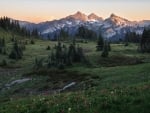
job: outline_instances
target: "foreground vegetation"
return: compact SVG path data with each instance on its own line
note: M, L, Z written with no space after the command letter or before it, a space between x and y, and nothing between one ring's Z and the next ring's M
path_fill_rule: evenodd
M1 73L1 89L3 89L0 94L1 96L0 103L1 101L0 111L3 113L14 113L18 112L23 113L43 113L68 113L66 112L75 113L79 112L82 113L88 112L91 113L96 112L113 113L118 112L129 113L133 112L148 113L150 105L149 106L150 95L149 97L150 80L149 76L150 74L149 68L150 64L149 54L137 53L135 49L138 47L134 44L130 44L127 48L122 44L112 44L111 46L112 50L108 58L104 58L100 57L102 52L96 52L95 43L91 42L87 43L89 44L81 43L79 44L84 48L87 58L91 61L89 66L78 63L74 65L63 70L51 69L42 69L38 71L33 71L34 62L35 58L43 58L47 57L51 50L46 50L47 45L55 45L56 42L44 41L37 40L34 45L27 45L22 59L17 61L12 60L5 56L6 55L1 55L1 58L5 58L8 64L8 67L13 67L14 69L3 67L2 70L8 70L7 72ZM5 84L9 83L14 80L22 78L32 78L32 81L28 81L24 83L20 84L15 84L9 89L4 88ZM61 93L54 91L72 82L78 83L72 88L68 89ZM15 72L11 72L11 70L16 70Z
M67 63L63 62L65 66L64 68L58 68L54 66L47 67L47 64L51 55L55 50L57 53L58 43L55 41L50 41L37 39L31 40L31 38L17 34L13 35L16 39L22 42L27 42L25 45L25 49L21 52L21 56L19 57L17 56L20 55L21 42L16 45L16 41L12 41L12 33L15 32L8 31L10 32L0 29L0 35L2 40L5 39L5 44L2 44L5 49L5 54L1 53L0 56L0 113L100 113L98 112L105 113L149 113L150 109L150 94L150 70L149 72L150 64L150 53L142 53L137 51L139 44L135 43L128 43L128 47L123 43L115 44L111 44L109 49L105 48L107 52L107 57L102 57L102 53L106 52L106 51L98 51L102 49L101 48L100 44L93 41L82 40L76 42L76 47L81 47L87 62L75 62L71 59L72 65L66 65ZM62 41L61 45L65 45L68 50L72 41L68 40L69 41ZM57 65L58 60L64 60L64 56L63 59L59 58L54 60ZM73 83L75 84L70 87L66 87L67 85ZM13 51L13 57L10 57L10 55ZM24 82L18 82L18 81L27 80ZM64 52L60 51L61 55ZM142 47L148 47L147 45ZM16 51L20 51L17 54Z
M24 113L74 113L100 113L98 112L107 113L114 113L118 112L125 113L134 113L132 112L141 113L148 113L150 104L149 103L150 96L149 95L149 85L144 84L134 87L128 87L123 89L121 88L99 90L95 89L91 89L86 91L70 93L59 94L51 96L44 96L30 97L22 99L18 99L16 100L12 99L8 102L4 103L0 108L2 113L17 113L15 112Z
M86 86L84 86L82 90L79 90L75 92L68 92L53 94L46 92L37 96L33 96L31 93L28 97L20 98L17 94L16 96L12 96L6 100L2 100L0 110L3 113L14 113L18 112L23 113L35 113L33 112L40 113L69 113L67 112L76 113L78 112L83 113L87 112L90 113L96 112L109 113L113 113L117 112L128 113L137 112L144 113L148 113L149 111L150 104L149 103L150 97L149 93L150 89L150 80L148 75L150 75L150 71L149 70L150 64L139 64L141 65L133 66L114 67L108 68L92 68L92 72L90 68L76 68L76 67L67 71L73 71L71 70L77 71L82 70L81 74L82 73L89 73L91 74L90 78L85 81ZM29 81L28 84L32 84ZM59 77L56 79L59 80ZM27 87L27 83L25 86ZM84 76L86 75L81 75Z

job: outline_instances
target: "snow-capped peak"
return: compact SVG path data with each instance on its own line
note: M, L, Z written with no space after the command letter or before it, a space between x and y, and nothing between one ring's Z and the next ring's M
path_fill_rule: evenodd
M129 21L127 19L120 17L112 13L110 16L110 19L114 19L120 21Z
M88 20L87 14L86 16L85 14L80 12L79 10L78 12L74 14L67 17L68 18L72 18L77 20L86 21Z
M67 17L65 18L72 18L76 20L85 21L83 22L88 21L102 21L103 19L95 14L93 13L92 13L89 15L87 15L79 11L74 14Z
M55 34L58 35L60 30L60 29L64 29L68 31L71 36L75 35L80 25L87 27L89 29L94 30L98 34L100 29L105 37L110 39L111 40L118 40L119 38L123 38L126 32L129 31L134 31L139 34L142 34L144 27L146 27L150 26L150 20L140 21L138 22L134 21L130 21L124 18L118 16L114 14L111 14L110 17L104 20L100 17L93 13L89 14L91 15L86 15L83 13L79 11L74 14L58 20L48 21L37 24L27 22L23 21L19 21L19 23L21 27L25 27L30 30L31 30L36 27L43 37L47 37L47 35L51 35L53 38Z
M104 20L102 18L93 13L92 12L89 16L88 14L88 19L91 20Z
M128 20L118 16L114 14L111 14L109 18L105 20L108 24L109 23L119 26L130 26L132 22Z

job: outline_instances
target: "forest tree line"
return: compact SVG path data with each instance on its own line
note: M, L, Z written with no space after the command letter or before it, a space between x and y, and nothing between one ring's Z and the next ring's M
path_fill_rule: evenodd
M35 38L39 37L38 30L37 29L33 29L32 31L29 30L24 27L22 27L19 25L19 21L10 19L11 18L5 17L1 17L0 20L0 28L1 28L7 31L11 31L13 33L20 34L18 35L29 37L37 37Z

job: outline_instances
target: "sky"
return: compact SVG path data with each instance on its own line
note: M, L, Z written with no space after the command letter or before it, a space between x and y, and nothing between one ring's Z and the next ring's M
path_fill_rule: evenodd
M78 11L80 11L86 14L94 13L101 17L106 18L107 18L113 13L117 15L128 19L134 21L146 20L150 20L150 0L0 0L0 17L5 16L20 20L28 21L38 23L44 21L49 21L55 19L59 19L75 13Z

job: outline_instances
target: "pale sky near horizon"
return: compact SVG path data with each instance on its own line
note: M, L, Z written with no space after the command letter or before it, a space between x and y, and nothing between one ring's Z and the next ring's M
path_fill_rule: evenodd
M22 20L39 23L37 22L39 22L62 18L75 13L78 11L80 11L86 14L94 13L101 17L105 18L104 19L109 17L111 13L113 13L119 16L126 18L130 20L137 20L135 21L144 20L150 20L150 0L0 0L0 17L2 16L6 16L17 19Z

